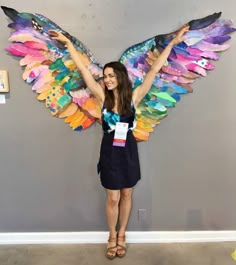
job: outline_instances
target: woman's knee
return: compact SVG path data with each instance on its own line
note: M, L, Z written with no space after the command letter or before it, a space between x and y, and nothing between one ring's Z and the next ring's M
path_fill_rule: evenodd
M110 206L114 207L118 205L120 200L120 191L107 191L107 202L108 202Z
M124 188L126 189L122 189L120 195L122 200L131 200L132 196L132 188Z

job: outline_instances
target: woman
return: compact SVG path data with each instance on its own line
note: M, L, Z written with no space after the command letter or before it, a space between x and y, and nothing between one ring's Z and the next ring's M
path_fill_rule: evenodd
M101 182L107 193L106 212L109 229L109 237L107 246L106 255L110 260L117 256L122 257L126 254L125 233L131 209L131 205L132 189L140 178L140 173L137 144L131 130L135 127L135 110L139 103L150 89L155 78L168 57L173 46L183 41L183 34L188 31L188 26L179 31L175 38L171 41L161 54L155 61L146 75L143 83L132 92L132 88L127 71L124 65L118 62L112 62L105 65L103 71L103 76L105 87L105 91L94 79L90 72L80 58L76 50L70 40L61 33L51 29L49 33L53 39L57 40L65 44L73 60L81 74L87 86L98 101L102 110L102 122L104 134L101 146L100 159L98 166L98 171L101 171ZM116 227L119 220L119 228L117 233Z

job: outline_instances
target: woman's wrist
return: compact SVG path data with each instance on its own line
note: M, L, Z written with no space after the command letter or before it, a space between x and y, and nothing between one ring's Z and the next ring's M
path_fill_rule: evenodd
M68 39L64 42L64 44L66 47L73 46L72 42Z
M170 47L172 48L176 45L174 41L172 40L169 44Z

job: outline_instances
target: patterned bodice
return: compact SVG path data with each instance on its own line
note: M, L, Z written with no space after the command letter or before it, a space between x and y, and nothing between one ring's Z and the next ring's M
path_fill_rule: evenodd
M133 103L131 104L132 114L128 115L119 115L119 114L112 111L107 111L105 104L103 105L102 112L102 125L103 131L109 133L115 130L116 122L124 122L129 124L128 126L129 130L133 130L135 128L136 124L135 113L135 109Z

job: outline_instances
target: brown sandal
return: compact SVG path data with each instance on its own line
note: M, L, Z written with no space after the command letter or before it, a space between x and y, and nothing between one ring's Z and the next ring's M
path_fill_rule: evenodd
M126 248L127 250L126 246L122 245L117 243L117 248L116 255L121 258L125 256L126 254ZM123 236L118 236L117 238L117 242L121 242L120 241L125 243L126 238L125 235Z
M112 247L108 247L106 250L106 257L109 259L114 259L116 257L117 249L117 245L116 245ZM108 242L110 243L115 242L115 244L117 240L115 239L117 238L112 237L109 237Z

